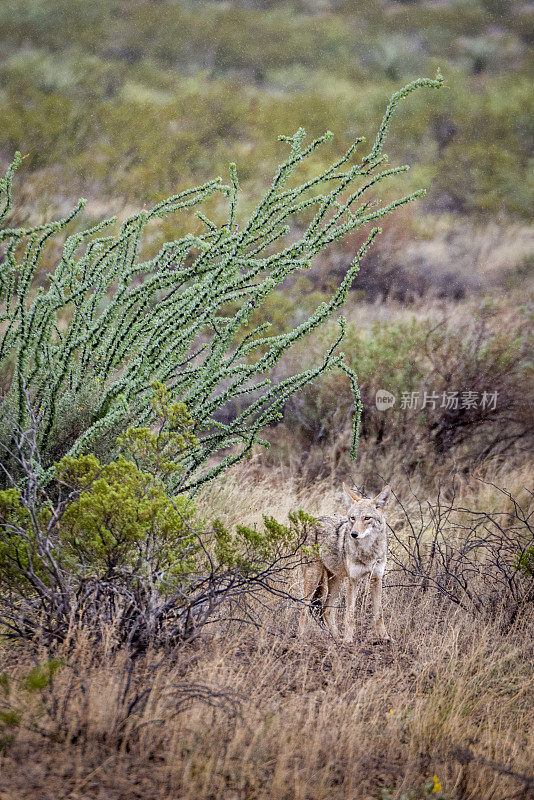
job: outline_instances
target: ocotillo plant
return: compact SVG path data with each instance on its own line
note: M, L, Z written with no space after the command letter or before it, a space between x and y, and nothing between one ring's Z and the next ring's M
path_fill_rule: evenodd
M310 333L342 306L364 255L380 229L373 227L336 291L303 323L284 335L266 336L265 324L242 334L253 312L286 277L310 266L312 258L346 234L376 221L425 193L423 189L379 207L364 198L365 192L383 180L406 171L408 166L381 169L388 158L382 151L392 113L401 99L420 87L440 88L443 81L439 71L435 80L417 79L392 96L370 152L358 161L354 155L363 138L357 139L344 155L313 178L291 188L288 182L295 169L333 135L329 132L305 146L305 130L281 138L291 151L276 173L271 186L243 227L236 224L239 187L236 165L230 164L230 181L226 186L220 178L172 197L125 220L116 236L99 235L111 219L65 239L61 259L43 287L35 285L45 244L69 225L86 205L82 199L70 215L58 221L31 228L6 228L0 234L5 251L0 270L1 323L0 364L10 376L3 417L11 408L18 430L24 429L29 412L38 425L38 445L46 472L55 456L87 452L106 431L130 424L150 425L153 407L150 401L154 381L166 386L172 400L183 402L192 421L195 444L180 456L181 469L174 474L170 490L191 491L241 459L260 438L261 430L278 418L288 398L326 370L341 369L351 382L355 406L351 456L356 456L360 410L357 378L337 350L344 328L343 316L339 318L339 334L316 368L297 373L272 387L268 375L291 344ZM141 234L151 220L196 206L217 191L228 197L229 212L225 224L217 225L197 210L206 231L165 243L153 259L139 260ZM63 452L53 451L54 437L63 416L81 410L74 432ZM13 175L21 160L18 153L1 185L3 221L11 207ZM226 423L217 418L218 411L237 397L245 406ZM295 242L288 239L289 222L304 214L307 222ZM90 416L83 417L91 395ZM231 305L239 310L227 316Z

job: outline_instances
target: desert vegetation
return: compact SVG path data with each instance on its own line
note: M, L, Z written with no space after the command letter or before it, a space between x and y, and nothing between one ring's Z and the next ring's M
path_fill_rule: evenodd
M488 0L255 0L244 2L14 0L0 5L0 167L0 556L0 800L129 800L136 797L235 800L525 800L534 796L534 568L532 296L532 12L528 5ZM370 629L368 583L357 594L354 642L346 644L333 635L303 596L302 564L318 556L308 537L320 515L344 514L343 481L370 498L389 483L393 495L384 511L390 544L382 605L390 641L377 640ZM310 613L304 636L298 633L302 612Z
M45 648L28 654L8 647L4 655L3 704L3 768L10 796L103 796L335 797L529 797L531 793L532 679L532 629L527 612L528 573L516 569L514 580L522 585L517 599L502 569L507 554L493 564L490 550L469 553L478 560L478 569L463 568L457 555L470 536L484 538L488 522L476 507L491 508L497 533L512 545L512 573L518 539L524 536L523 511L493 486L485 481L467 494L474 507L466 507L466 491L440 504L445 518L437 536L444 536L432 557L424 542L418 498L405 499L391 516L393 556L385 594L385 615L394 644L377 646L365 639L363 619L356 624L361 637L351 648L337 644L319 630L305 641L294 636L300 609L288 600L262 598L257 627L248 621L221 622L205 628L203 635L168 652L152 649L135 659L115 644L114 628L106 629L96 649L81 625L51 659ZM325 480L299 491L286 475L271 472L267 480L253 462L205 492L205 503L229 525L236 519L254 524L266 504L283 518L291 507L304 506L317 513L330 512L339 502L339 493ZM505 477L511 493L524 492L525 472ZM462 603L451 602L450 590L461 593ZM449 557L445 567L439 545L446 547ZM465 595L458 581L467 578ZM470 592L482 605L471 604Z

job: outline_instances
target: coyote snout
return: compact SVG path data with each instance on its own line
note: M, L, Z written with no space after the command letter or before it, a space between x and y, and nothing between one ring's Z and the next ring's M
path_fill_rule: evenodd
M372 605L372 623L374 634L383 639L389 639L383 620L382 605L382 579L385 571L387 555L387 533L385 519L381 510L389 500L391 490L387 486L373 499L363 498L343 484L343 491L349 507L347 516L320 517L307 542L320 546L320 555L304 564L304 594L311 604L311 609L319 607L321 617L333 634L337 636L336 609L344 579L348 578L344 638L346 642L350 642L354 634L356 592L357 583L363 578L370 577ZM301 628L304 622L304 614L301 620Z
M348 518L352 525L351 536L356 539L362 539L370 535L378 535L382 532L383 515L379 513L378 508L383 506L387 500L387 497L379 502L379 505L373 507L373 503L377 502L377 498L373 501L364 501L360 497L356 502L354 493L349 494L348 488L343 484L344 492L347 499L351 506L349 512ZM378 497L382 497L386 489L381 493ZM389 496L389 487L386 488Z

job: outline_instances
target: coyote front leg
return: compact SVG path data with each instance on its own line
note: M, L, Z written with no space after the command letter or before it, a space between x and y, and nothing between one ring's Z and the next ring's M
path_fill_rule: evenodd
M382 597L382 574L380 573L373 572L371 576L371 582L372 616L372 624L373 632L380 638L385 639L389 639L389 637L383 620Z

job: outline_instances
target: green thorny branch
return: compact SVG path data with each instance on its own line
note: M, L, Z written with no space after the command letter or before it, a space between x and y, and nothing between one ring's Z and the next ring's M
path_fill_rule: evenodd
M323 372L338 367L350 377L355 403L351 457L356 455L361 405L356 376L336 350L344 332L344 318L339 317L340 333L319 365L273 385L257 378L272 370L289 346L312 331L343 304L365 253L381 229L373 228L329 302L321 304L305 322L286 334L264 337L265 324L237 339L253 312L282 281L297 270L309 267L312 258L340 238L426 193L421 190L378 208L360 199L365 191L385 178L405 172L408 165L378 171L388 156L381 154L391 115L400 100L419 87L440 88L444 80L438 72L435 80L417 79L392 96L370 154L351 166L356 148L365 139L358 138L342 157L321 174L292 189L285 186L296 167L332 136L331 131L304 147L305 131L301 128L292 136L279 137L291 147L289 158L279 167L270 188L242 229L235 222L239 186L235 164L230 165L230 184L225 186L220 178L176 195L125 220L117 236L96 236L113 218L65 239L61 261L48 277L48 288L35 288L34 282L45 243L75 218L86 204L82 199L68 217L33 228L10 228L0 231L5 251L0 270L1 323L0 366L7 360L14 368L8 400L15 407L19 427L27 424L28 400L39 423L39 447L45 454L57 423L59 398L77 407L85 383L92 379L97 398L93 414L68 451L71 456L87 450L107 429L134 420L138 425L152 422L151 388L154 380L166 385L172 399L184 402L195 423L196 444L183 456L173 489L192 491L242 458L259 439L260 431L279 417L287 399ZM197 211L207 231L165 243L155 257L142 263L137 259L142 232L149 221L196 205L217 191L229 198L228 222L220 227ZM297 242L287 244L288 221L308 208L316 213ZM18 153L0 187L0 221L10 210L12 177L21 160ZM216 419L217 413L232 400L254 392L247 406L226 424ZM240 309L231 317L222 314L232 303ZM281 249L273 253L272 245L283 238ZM323 194L313 192L326 185Z

